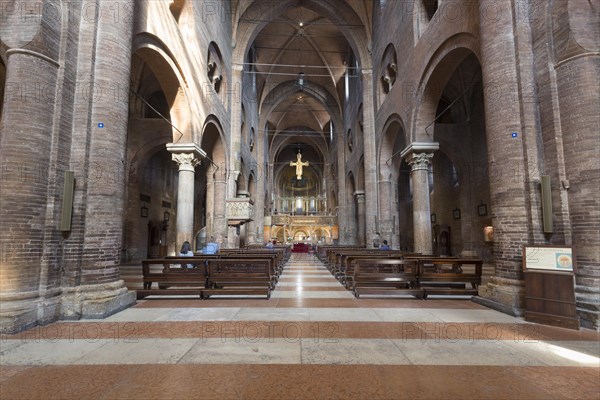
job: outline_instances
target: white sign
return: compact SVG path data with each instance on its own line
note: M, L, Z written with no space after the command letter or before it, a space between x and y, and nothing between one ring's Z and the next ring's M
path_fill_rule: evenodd
M537 269L572 272L574 264L572 249L571 247L551 247L523 246L523 264L525 269Z

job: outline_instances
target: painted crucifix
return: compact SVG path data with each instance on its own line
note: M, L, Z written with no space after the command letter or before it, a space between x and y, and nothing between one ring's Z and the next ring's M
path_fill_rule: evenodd
M296 169L296 175L298 180L302 179L303 170L303 166L309 166L309 162L308 161L304 162L302 162L302 155L299 151L297 154L297 160L296 162L290 161L290 166L294 167L295 165Z

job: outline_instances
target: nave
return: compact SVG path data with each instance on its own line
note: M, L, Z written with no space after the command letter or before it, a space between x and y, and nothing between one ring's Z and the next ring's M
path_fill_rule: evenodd
M586 330L576 331L528 323L463 299L356 298L335 279L320 261L305 254L294 254L288 262L270 299L151 299L138 301L136 305L104 320L62 321L1 338L1 399L26 398L45 398L52 392L54 398L129 399L169 398L174 399L399 399L403 398L440 399L538 399L596 399L599 391L599 348L598 333Z

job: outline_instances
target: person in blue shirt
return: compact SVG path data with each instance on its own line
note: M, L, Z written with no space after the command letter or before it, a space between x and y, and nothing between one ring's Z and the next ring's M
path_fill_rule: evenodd
M381 250L391 250L390 245L389 247L388 242L387 240L383 240L383 244L378 248Z
M187 241L185 241L182 245L181 249L178 255L180 257L193 257L194 255L193 251L191 249L191 244ZM192 268L192 264L182 264L181 267L185 269L188 268Z

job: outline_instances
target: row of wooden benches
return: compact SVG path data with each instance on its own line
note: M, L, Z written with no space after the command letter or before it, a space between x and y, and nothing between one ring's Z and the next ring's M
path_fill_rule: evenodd
M453 295L476 295L481 281L483 261L479 259L471 258L445 257L395 251L386 251L353 247L320 246L317 250L318 257L324 262L335 277L358 297L362 294L375 295L406 294L425 299L430 294Z
M290 255L289 249L285 247L270 249L223 249L219 254L209 255L200 255L192 257L167 257L159 259L150 259L142 261L143 285L143 290L137 290L138 299L153 295L197 295L201 298L206 299L213 295L233 295L237 296L256 295L264 295L268 299L275 286L286 262Z

